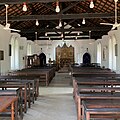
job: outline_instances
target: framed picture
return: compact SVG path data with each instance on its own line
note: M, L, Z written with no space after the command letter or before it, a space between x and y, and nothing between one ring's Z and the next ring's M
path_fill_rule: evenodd
M4 51L0 50L0 60L4 60Z

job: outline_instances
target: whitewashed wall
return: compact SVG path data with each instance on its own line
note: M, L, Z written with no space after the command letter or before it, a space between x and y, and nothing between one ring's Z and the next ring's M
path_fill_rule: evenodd
M108 32L108 35L105 35L101 37L103 38L96 41L95 40L96 47L99 41L100 42L102 46L101 54L102 54L101 62L101 66L106 66L104 67L109 68L109 61L112 59L109 59L110 54L111 54L109 50L109 43L111 38L112 42L114 38L116 41L116 43L113 43L116 44L117 44L117 52L116 61L113 61L113 63L116 63L116 70L112 69L115 71L119 73L120 73L120 61L119 63L120 59L120 28L117 29L119 30L113 30ZM105 46L106 48L106 58L104 61L103 56L103 50ZM115 50L113 49L115 49L114 45L113 46L113 48L112 53L113 51L112 55L114 56L115 52L114 54Z
M10 31L4 30L2 25L0 25L0 50L4 51L4 60L1 60L0 63L0 72L1 74L5 73L9 71L10 66L9 61L10 63L9 50L9 46L10 38L11 34Z
M70 44L71 45L74 47L75 54L74 58L75 56L75 62L78 63L82 63L82 58L84 53L87 52L87 47L88 49L89 54L90 52L91 58L91 62L96 62L95 48L94 44L94 40L93 40L87 39L89 40L72 40L74 41L70 40L67 40L63 42L62 40L57 40L59 41L55 40L53 41L47 40L49 41L42 40L38 41L38 43L42 49L42 50L46 55L46 59L48 63L48 59L51 58L53 60L55 60L56 59L55 48L59 45L62 47L64 43L65 42L69 48Z
M38 54L38 56L41 52L41 47L43 52L45 53L47 58L47 63L49 58L50 58L53 60L57 59L56 58L55 49L59 44L62 47L64 43L62 40L56 40L52 41L48 40L46 41L42 40L38 41L40 40L34 42L30 40L28 40L24 37L22 37L17 33L11 33L10 31L6 30L4 30L2 25L0 25L0 50L3 50L4 52L4 60L1 60L0 63L0 73L2 73L2 74L7 72L10 71L10 60L9 51L9 47L11 36L17 37L19 45L19 69L21 69L25 67L25 58L27 55L27 45L28 43L31 44L31 55L34 54ZM115 37L117 46L117 53L118 53L116 57L116 72L120 73L120 28L117 29L119 30L116 30L108 32L108 35L106 35L102 36L102 38L95 41L96 40L89 40L91 39L85 40L76 40L70 41L72 40L67 40L65 41L68 47L71 45L75 48L75 62L78 63L82 63L82 58L84 53L87 52L87 47L89 52L91 56L91 62L97 62L97 46L98 42L100 42L102 46L101 55L101 66L106 66L104 67L109 68L109 54L110 56L109 49L109 40ZM104 61L103 56L103 48L106 47L106 58Z
M25 68L26 64L27 48L27 39L24 37L20 37L20 39L19 44L20 42L19 47L20 51L19 55L20 61L19 60L20 64L20 68L18 69L22 69Z

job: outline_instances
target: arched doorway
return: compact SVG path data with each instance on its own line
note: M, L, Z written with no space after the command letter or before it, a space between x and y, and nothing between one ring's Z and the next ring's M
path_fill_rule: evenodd
M98 62L101 66L101 57L102 53L101 55L102 47L101 49L101 44L100 41L97 45L97 64Z
M11 43L10 41L11 47L11 70L15 70L19 69L19 45L18 38L15 38L13 35L11 38Z
M116 48L116 40L115 36L112 36L109 41L109 68L113 70L116 70L116 51L117 53Z
M91 57L89 53L87 51L83 56L83 64L90 64L91 62Z
M113 51L113 68L112 66L113 70L116 70L116 56L115 51L116 53L115 49L116 43L116 39L114 35L112 39L113 43L112 45Z
M44 67L42 66L46 65L46 55L43 53L42 52L39 56L40 62L40 67Z
M28 43L27 46L27 55L32 55L32 47L30 43Z
M15 55L15 68L16 70L19 69L19 47L18 38L16 38L15 41L15 49L14 47Z
M112 39L110 37L109 42L109 67L111 70L113 65L111 64L113 64L112 61L112 53L113 55L112 46Z

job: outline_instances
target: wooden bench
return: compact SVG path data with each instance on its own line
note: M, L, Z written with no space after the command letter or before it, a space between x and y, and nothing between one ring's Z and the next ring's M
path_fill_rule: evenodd
M92 79L79 79L79 82L77 78L76 81L74 78L74 94L77 107L77 112L78 112L77 116L78 120L82 119L81 118L81 106L82 100L87 99L120 99L120 93L117 91L120 91L120 87L112 87L115 85L120 85L120 81L117 79L118 80L113 79L111 80L107 79L107 83L106 81L103 80L105 79L99 80L101 79L96 80Z
M86 100L82 101L83 109L82 109L84 114L83 115L83 120L90 120L90 118L101 118L102 115L102 119L105 118L109 118L109 119L111 118L116 119L120 118L120 102L119 102L120 100L116 100L113 99L109 100Z
M90 91L86 91L86 88L85 91L83 91L80 93L81 92L77 93L76 97L77 99L77 106L78 120L80 120L81 116L81 105L83 104L81 104L83 100L90 99L92 100L97 99L104 99L102 100L111 99L119 99L120 101L120 93L119 92L115 92L115 90L118 90L116 91L120 90L120 88L116 89L115 89L111 88L113 89L107 88L109 89L102 89L100 88L96 89L98 88L94 89L93 87L92 91L93 90L92 92L90 88ZM113 91L114 89L114 93L111 93L111 91ZM107 92L100 92L102 91L106 90L105 91Z
M16 112L18 112L17 108L17 104L18 98L14 96L0 96L0 111L1 113L6 111L6 110L10 105L11 109L11 120L18 120L18 113Z
M29 76L34 77L32 76L39 78L39 82L45 83L46 86L48 86L52 79L55 75L55 69L53 68L49 69L28 69L17 71L10 73L8 74L10 75L25 76Z
M23 97L22 94L22 88L20 88L16 90L12 89L14 90L10 89L12 90L0 90L0 94L1 98L3 96L17 96L18 98L18 107L19 115L21 120L23 119L23 112L22 108L23 110L22 97ZM6 114L5 115L6 117Z
M32 95L32 100L33 104L35 99L36 101L39 94L39 79L32 78L32 77L23 76L19 76L15 75L17 76L13 76L7 75L9 76L0 76L0 81L3 82L1 81L12 82L18 82L23 83L21 82L25 83L23 82L30 84L30 91Z
M12 88L18 88L16 89L20 88L24 88L24 96L21 98L24 99L24 110L25 114L27 111L27 92L28 94L27 89L27 85L25 84L0 84L0 88L7 88L5 89ZM30 107L29 105L31 104L29 102L28 105Z

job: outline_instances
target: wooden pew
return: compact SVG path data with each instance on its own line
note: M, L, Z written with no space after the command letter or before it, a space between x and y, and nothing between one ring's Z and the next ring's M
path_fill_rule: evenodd
M27 85L25 84L0 84L0 88L7 88L5 89L10 88L18 88L16 89L20 88L24 88L24 97L21 98L24 98L24 111L26 114L27 110Z
M18 99L18 108L17 106L19 114L21 120L23 119L23 110L22 97L23 97L22 92L22 88L17 89L15 90L16 89L4 90L0 90L0 94L1 98L3 96L16 96ZM5 115L6 117L6 114Z
M32 76L39 78L39 82L44 82L46 86L48 86L52 79L55 75L55 69L53 68L49 69L29 69L21 70L10 73L8 74L10 75L14 75L25 76L29 76L34 77Z
M107 79L107 80L107 82L103 80L105 80L106 80L106 79L102 79L102 80L98 79L99 80L95 79L87 79L87 81L84 77L84 79L77 79L76 77L76 81L74 78L74 91L75 101L77 106L78 118L77 116L78 120L82 119L81 118L81 106L82 100L87 99L120 99L120 92L116 93L118 91L120 91L120 87L113 87L114 85L116 86L120 85L120 79L115 80L115 78L111 80L112 79ZM88 86L90 87L87 87ZM108 87L109 86L111 87Z
M12 82L14 80L16 82L23 82L21 81L26 82L30 82L31 85L29 86L33 89L31 89L32 93L32 100L34 104L34 99L37 100L37 98L39 95L39 79L33 76L19 75L5 75L3 76L4 75L0 76L0 80L7 80L8 82L8 80Z
M82 101L83 106L83 110L82 108L84 114L83 115L83 120L90 120L90 118L101 118L102 115L102 119L105 118L109 118L109 119L111 118L116 119L120 118L120 104L119 100L113 100L115 99L110 100L106 99L108 100L86 100Z
M5 111L6 111L6 110L10 105L11 109L11 120L18 120L18 113L16 112L18 112L17 108L17 104L18 98L15 96L0 96L0 111L1 113Z

